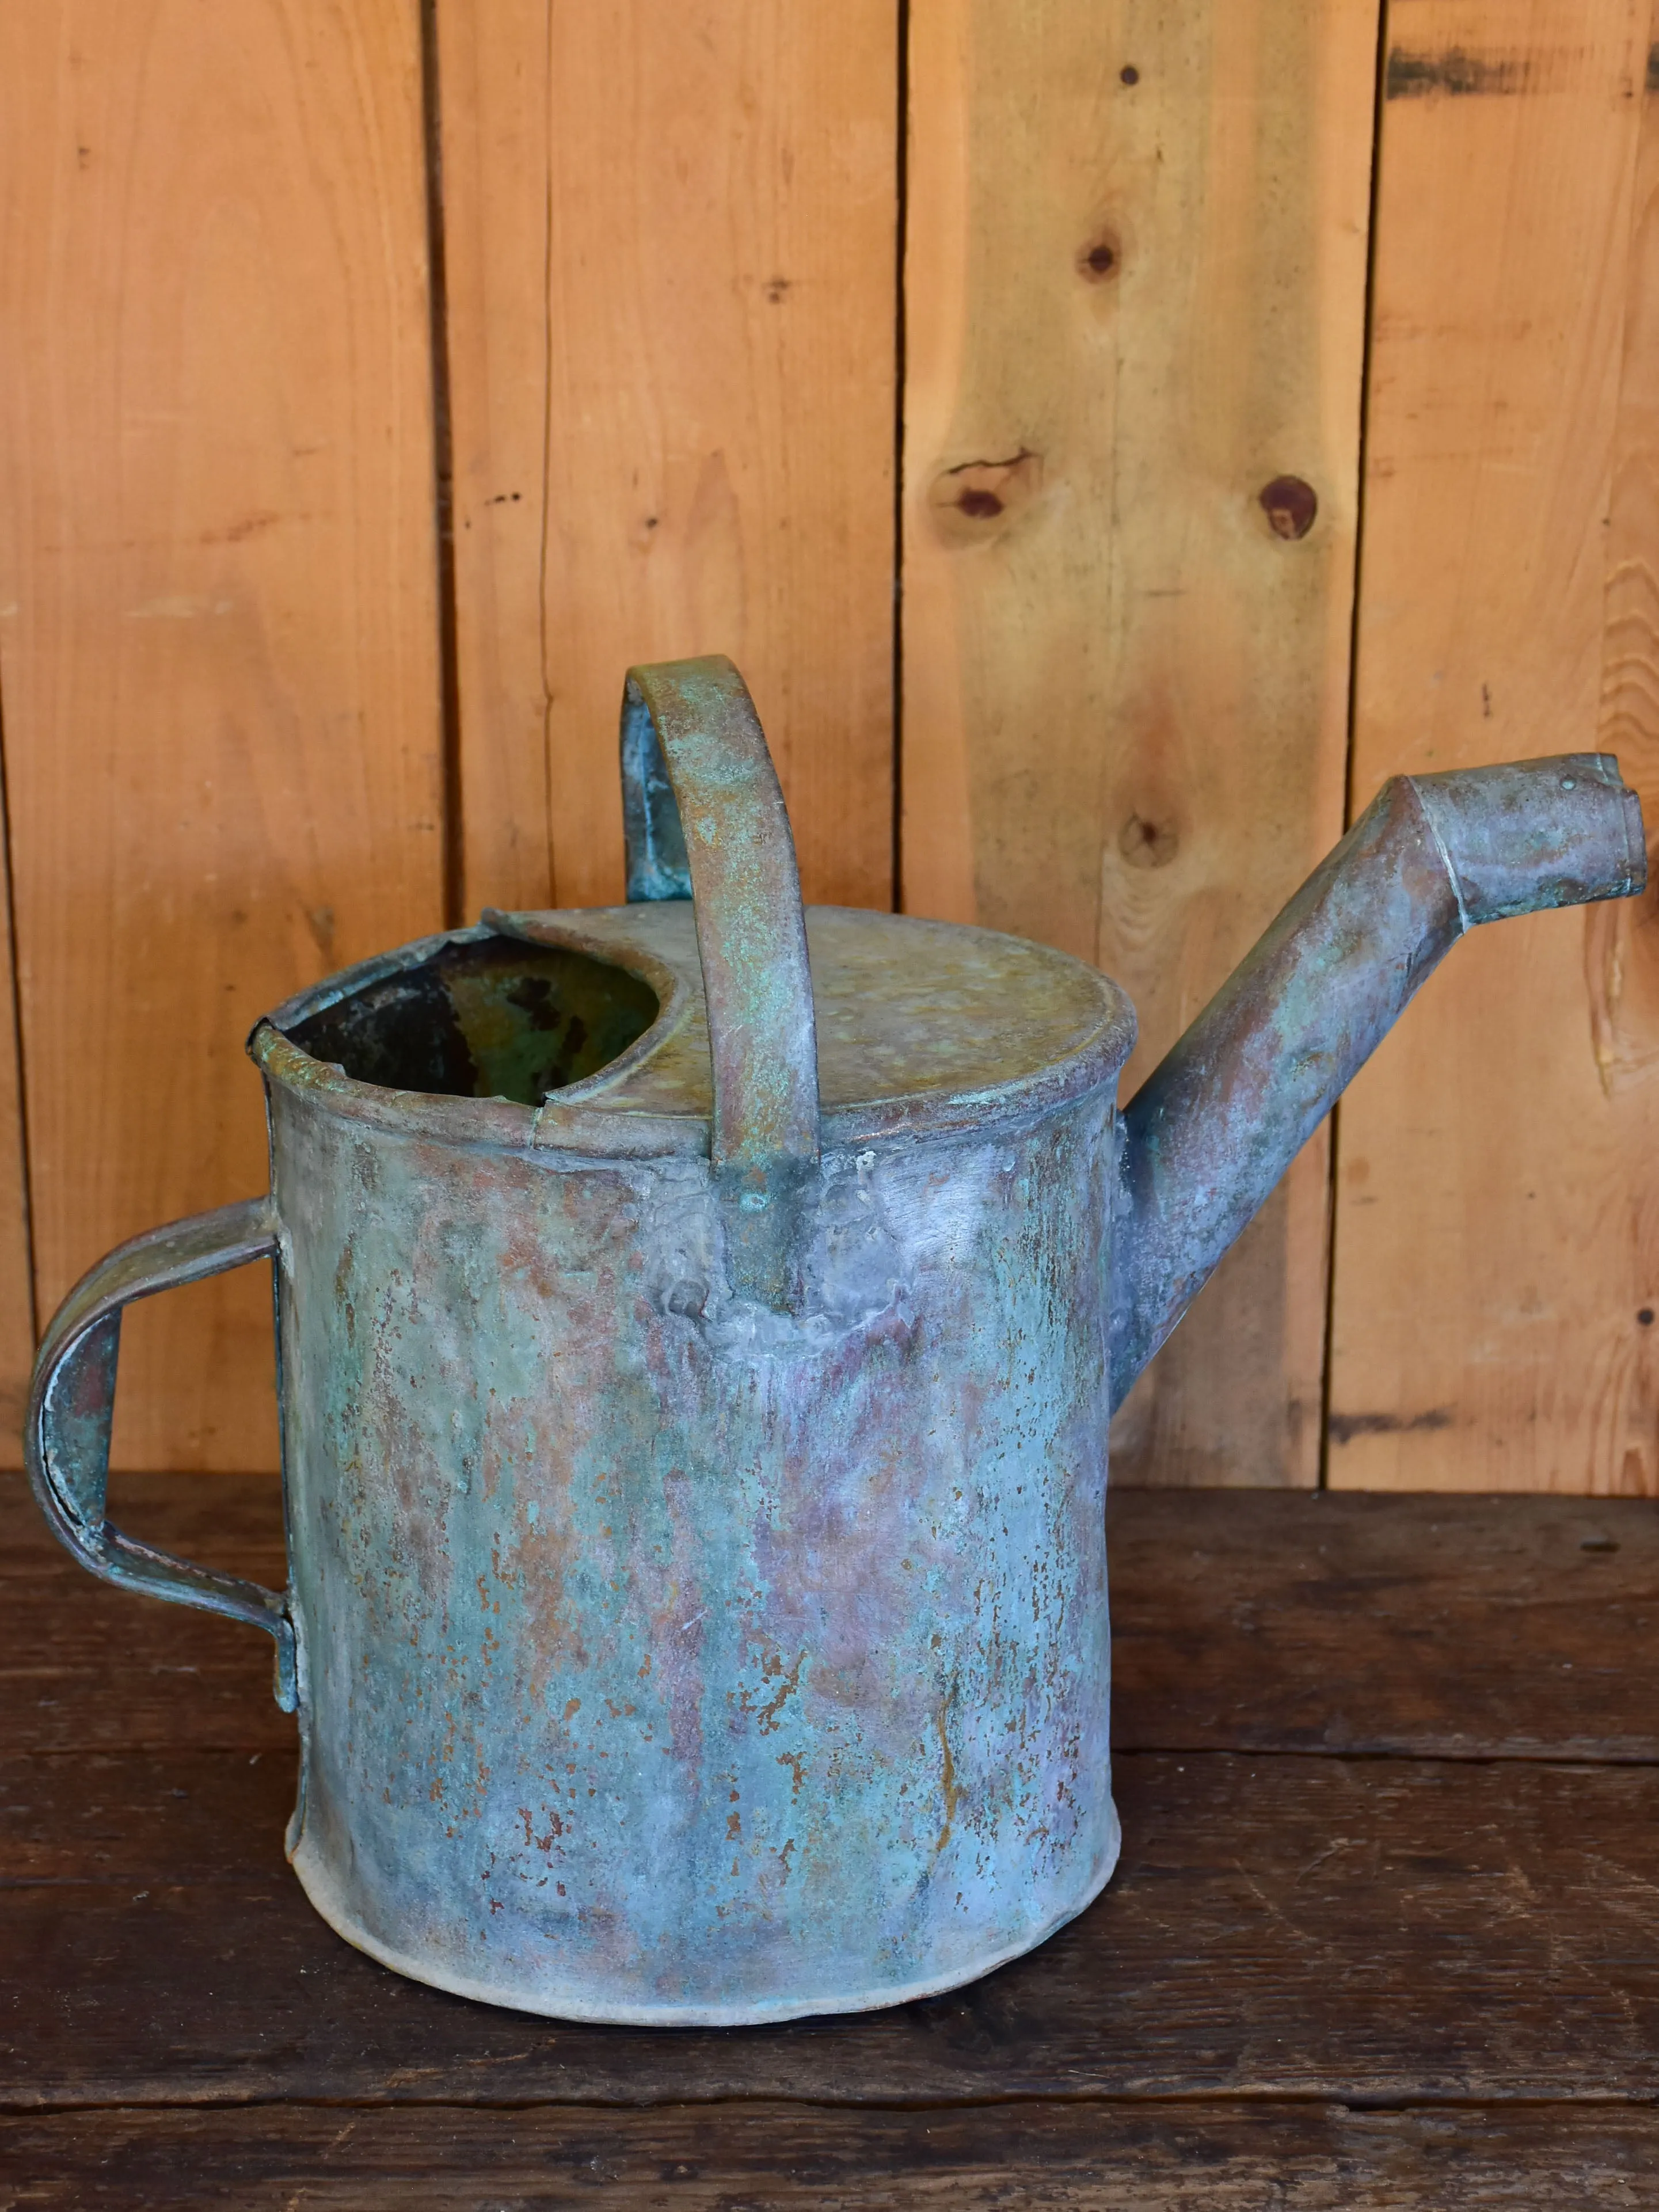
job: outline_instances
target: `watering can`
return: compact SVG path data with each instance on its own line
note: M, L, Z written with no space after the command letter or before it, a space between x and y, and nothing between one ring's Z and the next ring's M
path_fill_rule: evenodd
M1135 1018L1113 981L1061 952L975 928L833 907L803 911L788 819L758 720L736 669L718 658L635 670L624 693L622 742L629 905L583 912L501 914L357 965L277 1007L249 1041L269 1099L271 1194L143 1236L100 1262L65 1300L40 1352L26 1439L35 1493L63 1541L101 1577L261 1626L276 1638L277 1698L299 1716L302 1774L287 1848L306 1893L340 1934L395 1970L465 1996L553 2016L633 2023L741 2024L893 2004L958 1985L1033 1948L1097 1897L1114 1868L1104 1508L1109 1416L1303 1143L1443 953L1474 923L1641 890L1646 864L1639 805L1605 754L1393 780L1126 1108L1114 1103ZM278 1593L158 1553L107 1524L105 1492L121 1307L131 1299L267 1258L275 1262L289 1587Z

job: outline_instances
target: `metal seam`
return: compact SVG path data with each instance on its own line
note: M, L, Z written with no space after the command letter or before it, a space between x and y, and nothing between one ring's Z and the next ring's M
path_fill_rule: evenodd
M1459 921L1459 934L1467 933L1473 926L1465 903L1459 875L1433 812L1423 796L1416 779L1409 775L1403 778L1427 827L1443 866L1455 900Z

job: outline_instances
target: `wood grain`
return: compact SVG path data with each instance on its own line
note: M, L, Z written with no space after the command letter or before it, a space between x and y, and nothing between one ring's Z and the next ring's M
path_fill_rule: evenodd
M256 1015L304 983L437 922L441 837L432 443L417 12L412 0L46 0L0 17L0 132L8 149L0 264L8 335L0 365L0 624L40 1293L46 1309L107 1246L157 1222L262 1190L266 1173L258 1085L240 1049ZM122 1463L229 1468L274 1464L269 1275L253 1270L138 1309L126 1329L115 1449Z
M805 2021L773 2031L610 2030L512 2014L402 1979L342 1942L314 1913L281 1861L281 1826L271 1822L256 1871L256 1836L228 1813L247 1779L246 1754L223 1753L216 1792L190 1763L173 1823L154 1819L92 1880L77 1869L0 1889L0 2069L10 2107L272 2100L644 2103L763 2097L870 2105L1054 2096L1294 2096L1372 2100L1659 2099L1659 1997L1651 1863L1659 1777L1652 1768L1177 1753L1120 1755L1112 1781L1126 1829L1121 1868L1103 1898L1035 1953L966 1989L885 2013ZM214 1829L225 1838L213 1879L198 1876ZM99 1771L97 1804L127 1807Z
M29 1197L15 995L15 953L9 921L9 861L3 817L0 815L0 1468L15 1468L22 1464L21 1434L36 1337L33 1265L29 1231ZM5 700L0 682L0 742L3 741ZM0 678L3 676L4 650L0 646ZM7 619L0 606L0 635Z
M467 904L614 902L623 891L616 725L623 670L631 662L722 650L738 660L755 692L789 800L808 898L884 907L891 904L893 491L898 33L895 0L804 10L781 1L641 0L600 10L462 0L440 9L454 438Z
M623 2112L541 2107L504 2112L441 2105L391 2111L297 2106L253 2112L125 2110L0 2120L0 2212L399 2212L417 2199L425 2212L469 2212L509 2203L515 2212L566 2212L622 2204L636 2212L751 2212L809 2206L823 2212L1534 2212L1541 2203L1630 2207L1643 2203L1659 2150L1659 2115L1617 2104L1522 2110L1358 2112L1337 2104L1197 2102L1106 2105L1089 2100L908 2112L815 2110L788 2103Z
M1659 629L1656 625L1656 395L1659 395L1659 123L1643 90L1650 35L1647 0L1395 0L1382 125L1354 769L1358 803L1388 775L1603 745L1617 750L1653 813L1659 799ZM1480 932L1452 956L1340 1109L1328 1475L1339 1486L1657 1491L1659 1220L1650 1195L1659 1122L1659 971L1651 896L1638 911L1544 915Z
M1341 829L1376 17L1371 0L1251 0L1199 7L1136 0L1085 9L1057 0L945 0L912 14L903 584L903 900L908 910L983 921L1060 945L1118 975L1137 1002L1143 1038L1125 1086L1133 1090ZM1313 1482L1318 1471L1326 1164L1317 1139L1120 1418L1119 1471L1170 1482ZM1278 535L1260 495L1285 476L1312 487L1318 515L1303 538Z

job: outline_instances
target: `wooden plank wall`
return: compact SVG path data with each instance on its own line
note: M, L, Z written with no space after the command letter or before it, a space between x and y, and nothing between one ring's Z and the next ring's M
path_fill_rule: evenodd
M743 667L769 732L792 812L807 897L888 907L893 889L892 579L898 58L894 0L805 9L788 0L641 0L550 10L538 0L447 0L439 9L452 367L467 912L482 904L611 903L623 896L616 728L623 671L632 662L724 650Z
M1341 830L1376 41L1373 0L1121 0L1082 9L1067 0L938 0L913 10L903 566L904 902L909 910L981 921L1059 945L1120 977L1136 1002L1142 1037L1125 1082L1136 1085ZM1309 1149L1120 1416L1114 1455L1129 1480L1315 1481L1319 1469L1329 1155L1322 1135ZM1279 535L1261 495L1291 478L1317 508L1304 535Z
M43 0L1 14L0 674L21 1042L0 978L0 1455L14 1433L33 1316L118 1236L259 1187L259 1099L240 1042L258 1011L328 968L483 904L583 903L620 895L614 713L627 661L720 648L745 667L778 753L811 896L981 920L1056 942L1121 976L1143 1020L1133 1079L1172 1038L1376 783L1397 769L1614 744L1659 805L1652 364L1659 333L1659 175L1644 1L1199 0L855 0L830 11L774 0ZM1460 951L1226 1265L1119 1419L1115 1469L1140 1481L1659 1488L1647 1129L1659 1025L1651 908L1515 924ZM272 1457L267 1305L253 1272L140 1309L128 1326L117 1450L130 1466L259 1467Z
M1644 91L1654 46L1645 0L1393 0L1383 103L1354 756L1354 792L1363 800L1387 774L1603 745L1617 750L1659 829L1659 546L1655 408L1659 386L1659 117ZM1331 1481L1357 1486L1659 1490L1659 944L1653 892L1641 905L1535 917L1476 933L1423 994L1341 1109L1331 1395Z
M33 0L0 11L0 283L8 337L0 354L0 644L36 1286L46 1311L111 1243L161 1221L258 1191L265 1181L260 1086L240 1048L256 1016L305 981L439 922L443 835L419 20L404 0ZM273 1463L269 1273L253 1269L135 1308L125 1330L116 1452L127 1465L232 1468Z

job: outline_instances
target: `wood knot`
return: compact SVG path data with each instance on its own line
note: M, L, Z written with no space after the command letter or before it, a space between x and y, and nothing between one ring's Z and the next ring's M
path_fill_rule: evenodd
M1286 475L1275 477L1260 490L1259 502L1274 534L1285 540L1298 540L1307 536L1319 512L1317 498L1313 488L1301 477Z
M1095 238L1079 254L1077 264L1079 275L1089 283L1101 283L1115 276L1120 269L1121 254L1120 241L1108 232Z
M937 524L946 538L960 543L981 542L1011 516L1030 503L1041 483L1041 457L1023 447L1006 460L969 460L942 471L929 487L928 503Z
M1118 841L1119 852L1130 866L1144 868L1161 868L1175 860L1179 848L1179 834L1172 824L1157 823L1133 813L1121 832Z

